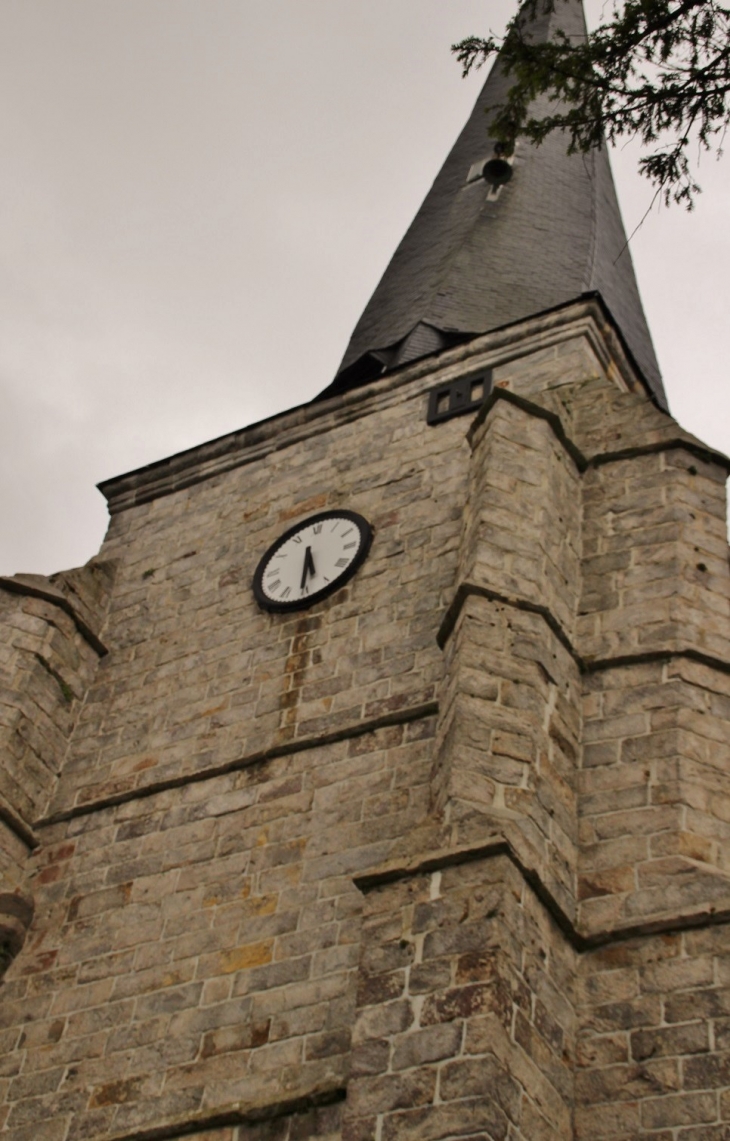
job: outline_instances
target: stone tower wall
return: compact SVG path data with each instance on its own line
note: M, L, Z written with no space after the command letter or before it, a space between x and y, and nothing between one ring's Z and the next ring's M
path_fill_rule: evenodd
M109 653L75 659L79 681L43 799L27 809L37 847L17 853L14 885L36 906L32 924L2 986L3 1127L9 1141L195 1138L199 1141L444 1141L457 1137L483 1141L719 1141L730 1127L726 977L730 962L726 775L730 686L730 590L724 517L725 464L643 397L597 304L589 301L413 366L389 379L213 443L107 485L113 521L100 558L116 572L96 633ZM266 615L252 600L250 579L261 553L292 521L338 505L362 512L374 526L373 548L358 574L335 596L300 614ZM493 368L495 389L478 415L428 426L424 409L432 385Z
M16 953L22 944L32 913L32 899L23 893L28 857L39 842L32 825L44 814L52 798L79 707L94 676L99 659L107 651L96 634L102 624L111 582L111 569L99 564L52 581L41 576L21 576L0 579L0 625L4 634L0 651L0 836L0 947L4 956Z

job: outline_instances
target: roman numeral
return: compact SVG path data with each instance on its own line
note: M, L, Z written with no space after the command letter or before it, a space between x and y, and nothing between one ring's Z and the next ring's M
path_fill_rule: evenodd
M269 590L272 592L276 591L281 585L281 581L277 578L276 580L267 584Z
M343 549L349 549L353 548L357 546L357 543L358 542L354 541L347 544L344 544Z
M291 592L291 588L287 586L282 593L281 598L285 599L289 596Z
M347 566L349 562L349 559L345 557L346 558L341 558L336 562L336 566L341 568Z
M323 527L323 523L313 524L313 532L317 535L321 533Z
M294 536L293 537L293 542L300 544L302 543L302 539L301 535L296 535Z

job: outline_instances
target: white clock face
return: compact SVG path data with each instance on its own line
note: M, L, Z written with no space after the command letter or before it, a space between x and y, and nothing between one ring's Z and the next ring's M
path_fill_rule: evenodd
M371 533L368 523L356 513L331 511L304 520L282 536L264 556L259 565L254 581L254 591L260 605L270 609L301 608L338 588L358 567L367 553Z

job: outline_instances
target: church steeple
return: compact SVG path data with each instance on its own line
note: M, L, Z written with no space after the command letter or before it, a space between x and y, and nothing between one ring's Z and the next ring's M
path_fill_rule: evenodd
M659 405L667 408L662 381L636 283L606 149L586 155L567 155L565 139L553 132L540 147L517 143L511 181L497 189L480 176L484 164L494 153L494 142L488 137L489 109L504 100L511 82L497 59L467 122L357 324L336 377L323 396L346 391L404 364L479 335L555 308L590 293L598 293L609 310L648 387ZM574 39L586 35L582 0L557 0L554 12L540 14L530 25L529 33L537 41L548 40L559 29Z

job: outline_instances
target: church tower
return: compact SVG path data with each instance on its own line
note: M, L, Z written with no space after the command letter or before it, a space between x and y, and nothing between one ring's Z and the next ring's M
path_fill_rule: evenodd
M0 579L0 858L2 1139L29 1141L723 1141L730 1133L730 580L725 514L727 462L671 419L631 265L606 153L567 157L559 137L505 158L488 138L486 110L507 87L498 60L472 114L359 321L335 378L313 402L101 484L112 518L100 555L78 571ZM529 35L584 34L580 2L569 0L530 24Z

